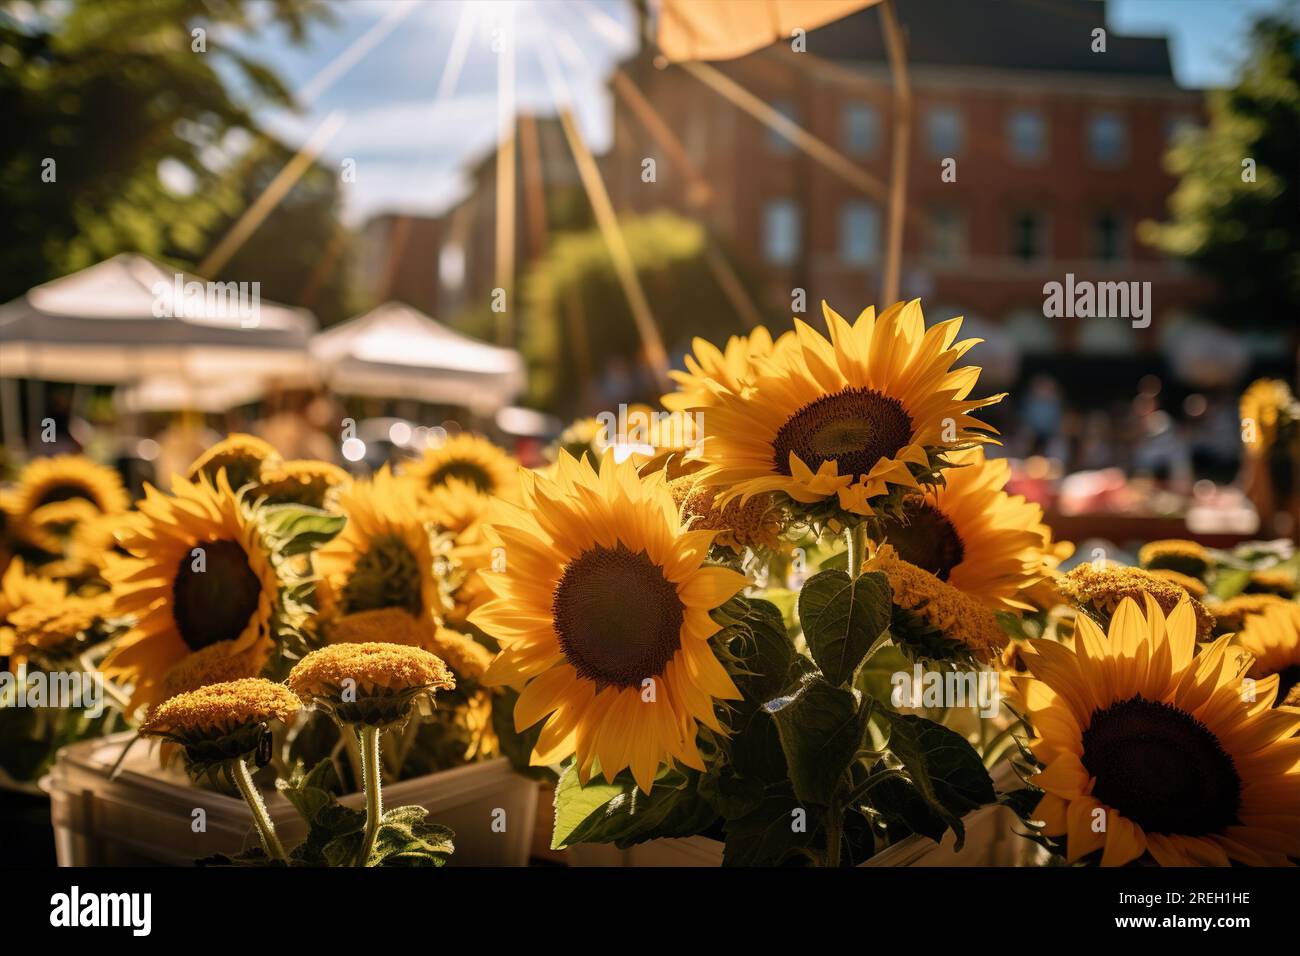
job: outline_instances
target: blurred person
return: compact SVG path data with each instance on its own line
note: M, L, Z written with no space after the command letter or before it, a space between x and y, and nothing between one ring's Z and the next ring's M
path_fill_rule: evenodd
M201 414L194 412L182 412L173 418L155 438L160 450L154 462L154 482L162 488L169 488L173 475L184 475L195 460L221 438L220 434L206 425Z
M1081 470L1098 470L1116 465L1118 457L1111 419L1105 411L1095 409L1085 416L1080 435L1076 461L1077 468Z
M1049 441L1060 434L1064 412L1064 403L1060 385L1051 376L1040 374L1030 380L1022 412L1023 420L1030 433L1029 453L1046 454L1046 447Z
M308 390L287 389L269 394L266 402L271 414L253 426L253 432L266 441L286 460L315 459L336 463L340 454L338 443L326 430L332 419L332 403L323 395Z
M1191 455L1196 476L1208 478L1220 484L1231 482L1239 470L1241 462L1241 429L1235 397L1226 400L1221 395L1210 401L1204 413L1194 419L1191 431Z
M1170 415L1166 411L1156 410L1142 418L1144 436L1134 449L1132 459L1132 471L1135 476L1149 476L1162 486L1181 493L1189 493L1193 482L1193 474L1189 443Z

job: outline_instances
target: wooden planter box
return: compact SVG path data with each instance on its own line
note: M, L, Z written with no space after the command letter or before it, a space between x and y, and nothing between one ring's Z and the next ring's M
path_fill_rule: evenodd
M233 854L256 842L250 812L242 800L195 787L179 769L164 770L147 748L136 746L115 779L109 779L113 764L133 735L126 733L64 747L44 784L49 793L59 866L182 865L216 854ZM537 812L538 783L514 772L505 758L498 758L384 786L385 807L414 804L428 808L431 820L454 829L456 850L449 865L527 866ZM268 809L286 848L297 844L306 828L292 805L278 793L265 793ZM341 798L345 805L361 807L365 798L360 793ZM505 832L492 826L504 809ZM203 829L196 832L196 809L205 817Z

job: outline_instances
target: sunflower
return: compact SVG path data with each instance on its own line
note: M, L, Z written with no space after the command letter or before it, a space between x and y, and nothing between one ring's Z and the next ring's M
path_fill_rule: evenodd
M104 662L106 675L134 683L131 707L156 703L165 691L169 672L192 655L207 650L205 658L268 653L273 643L274 622L286 583L270 554L255 520L246 513L222 471L213 485L204 474L196 481L175 480L173 498L146 484L144 499L138 503L139 523L122 536L122 544L132 557L114 560L106 570L118 615L134 617L136 623Z
M1294 573L1283 568L1268 568L1252 571L1244 589L1244 593L1251 594L1272 594L1287 598L1292 597L1296 592L1296 578Z
M1148 542L1139 549L1138 562L1146 570L1171 570L1186 575L1199 578L1204 575L1211 562L1210 554L1202 545L1193 541L1178 539L1167 539Z
M8 490L0 488L0 575L4 574L13 558L16 551L23 547L22 543L26 538L21 515L17 511L15 496Z
M116 515L100 515L79 523L74 527L67 549L67 558L69 563L82 569L85 574L102 575L106 567L113 559L128 556L119 539L129 534L142 523L142 516L135 510Z
M1040 611L1046 611L1066 603L1058 587L1062 575L1059 569L1060 564L1074 554L1075 546L1072 542L1059 540L1053 542L1051 530L1045 524L1042 528L1043 534L1043 543L1039 553L1039 580L1018 595L1018 601L1025 603Z
M13 629L13 652L16 656L34 658L44 662L77 657L88 645L103 637L105 620L110 616L112 608L111 596L105 593L90 596L60 595L56 598L51 592L49 599L27 603L9 614L8 619Z
M487 759L497 754L500 749L500 742L492 722L493 694L489 690L480 689L471 694L464 706L456 708L453 717L454 722L462 731L469 742L464 757L465 761Z
M783 511L775 503L771 494L755 495L743 503L734 499L721 506L717 502L720 489L700 483L696 475L687 474L669 481L669 487L680 510L683 523L694 530L708 530L716 532L714 544L740 554L746 549L774 550L779 547L784 521Z
M862 570L884 572L890 586L893 606L891 630L895 642L914 656L929 659L948 659L969 657L984 662L994 661L1009 640L990 608L965 592L945 582L926 570L900 559L892 546L885 544L864 565Z
M926 571L995 610L1030 609L1016 594L1040 580L1045 529L1041 507L1002 491L1010 476L1010 464L1004 460L987 460L981 448L952 455L953 468L945 472L946 485L903 497L900 515L882 515L878 529L883 540L893 546L899 558Z
M752 374L756 359L771 355L773 351L787 347L794 338L794 333L788 331L775 344L767 329L759 325L749 336L731 336L722 351L703 338L696 337L692 343L694 354L685 356L686 371L672 370L668 375L679 386L676 392L663 396L662 405L671 411L686 411L706 404L711 391L710 383L716 382L733 392L740 393Z
M1270 450L1276 441L1279 427L1296 414L1294 398L1285 380L1262 378L1251 384L1241 396L1239 408L1243 429L1243 443L1248 454L1254 456L1262 456Z
M1281 601L1259 614L1251 616L1236 638L1237 644L1252 656L1247 676L1259 682L1275 674L1278 678L1277 704L1292 703L1292 697L1300 683L1300 605Z
M401 627L411 629L413 636L407 643L429 648L436 630L440 601L431 542L412 483L393 476L385 466L369 481L356 481L340 491L337 506L348 519L342 531L315 553L315 566L320 576L317 592L326 629L336 628L351 614L388 610L404 614Z
M993 440L977 429L993 431L968 414L1003 397L966 400L979 375L978 367L950 368L978 339L955 342L961 319L946 321L926 330L918 301L893 306L877 317L870 307L852 325L823 304L830 340L796 319L797 341L756 360L745 387L735 391L723 381L712 379L701 409L709 428L700 453L707 466L701 480L725 488L724 500L777 491L815 511L814 505L870 516L875 511L871 500L898 488L916 492L923 483L933 483L945 453Z
M1210 603L1206 606L1214 618L1214 635L1219 636L1225 633L1241 631L1252 616L1263 613L1273 606L1288 604L1287 600L1274 594L1260 593L1262 594L1242 594L1226 600Z
M288 724L301 709L301 703L295 694L282 684L259 678L247 678L211 684L171 696L151 709L140 729L141 735L163 739L163 764L169 763L172 747L183 747L190 774L196 777L223 767L248 803L268 854L283 858L283 848L274 834L274 826L266 815L265 805L252 780L245 761L260 754L259 766L264 763L270 744L269 724L273 722Z
M40 549L51 554L62 555L69 549L79 527L96 518L102 516L114 521L120 512L104 516L93 503L85 499L75 498L51 502L37 508L27 516L26 526L29 541Z
M1141 600L1141 595L1148 594L1153 597L1166 615L1190 595L1184 588L1142 569L1116 566L1110 566L1099 570L1088 562L1077 566L1061 578L1059 587L1065 597L1104 627L1124 599ZM1196 621L1197 641L1209 640L1214 628L1214 618L1210 611L1196 599L1190 599L1189 604Z
M445 628L437 628L431 638L426 630L420 627L412 616L400 608L392 607L350 614L334 621L327 631L329 642L335 644L385 643L407 646L421 647L427 644L429 650L445 661L458 678L474 683L480 682L492 658L492 652L467 635Z
M1226 636L1197 652L1197 618L1186 596L1167 616L1154 597L1144 593L1141 604L1127 597L1118 604L1106 634L1086 616L1079 615L1074 649L1049 641L1034 641L1025 656L1032 675L1025 692L1034 733L1029 745L1043 769L1031 780L1045 792L1034 814L1047 836L1065 836L1067 859L1072 862L1100 850L1101 865L1122 865L1149 855L1159 865L1284 865L1300 851L1300 739L1288 739L1300 726L1300 713L1271 708L1279 684L1275 676L1260 682L1253 700L1243 695Z
M83 502L88 506L77 514L99 513L114 515L127 511L129 498L116 471L80 455L60 455L33 459L22 471L9 503L9 509L16 518L18 527L26 531L32 543L44 550L58 553L61 541L42 531L33 524L37 512L51 504L73 501ZM45 512L47 522L55 516L50 512Z
M190 465L186 477L192 481L203 475L215 482L218 472L224 469L231 487L236 490L251 482L258 480L264 468L271 468L279 464L279 455L270 444L255 436L242 433L233 433L214 445L201 455Z
M1192 597L1202 602L1207 596L1208 588L1199 578L1170 569L1164 568L1151 569L1149 573L1158 578L1181 587Z
M345 470L333 464L317 460L292 460L281 463L269 463L264 465L249 498L271 505L294 503L325 510L334 502L335 490L347 484L352 479Z
M739 693L708 642L720 628L709 614L744 587L745 578L732 570L703 564L715 532L684 529L662 474L641 478L631 461L617 462L609 451L598 466L561 453L554 478L524 472L521 506L498 502L486 531L490 540L506 549L509 571L482 575L495 597L469 617L471 622L498 640L503 648L485 675L486 685L523 685L515 709L515 725L521 730L545 719L531 762L546 766L574 754L580 779L586 783L596 766L609 782L627 766L641 789L649 792L659 765L671 759L701 770L704 765L695 740L699 722L721 733L713 700L739 698Z
M252 678L211 684L192 691L172 696L152 709L140 729L141 735L158 737L189 746L211 742L247 729L260 729L262 725L274 721L288 723L301 708L299 698L286 686L268 680Z
M474 434L460 433L449 438L438 447L427 451L421 460L406 464L404 474L410 476L429 489L442 485L451 479L456 479L473 487L481 494L508 497L513 496L518 480L519 465L514 459L487 439Z
M64 583L28 573L22 558L14 558L0 578L0 658L17 657L17 638L13 621L15 613L31 605L44 606L57 605L67 597L67 588ZM17 671L20 660L9 660L10 671Z
M427 489L417 483L417 492L421 505L421 515L431 526L435 534L449 536L438 557L443 563L442 576L451 606L446 609L446 620L461 625L471 612L483 603L489 596L478 572L489 567L493 559L493 548L484 536L482 526L491 504L491 498L478 492L475 486L455 478L449 478L446 482Z
M606 426L594 417L587 417L574 421L564 429L552 448L547 453L552 460L563 450L577 459L589 453L597 462L607 446L608 435Z
M379 642L331 645L309 653L293 667L287 683L304 704L317 706L332 712L343 723L382 727L405 720L414 701L421 696L432 698L439 690L453 690L457 683L441 658L422 648Z

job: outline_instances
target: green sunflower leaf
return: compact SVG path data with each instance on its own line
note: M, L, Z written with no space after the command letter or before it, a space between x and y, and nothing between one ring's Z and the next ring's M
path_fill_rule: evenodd
M854 579L841 570L824 570L815 575L805 583L798 600L799 617L813 657L830 683L840 685L847 683L891 621L891 592L886 575L876 572L865 573Z
M787 862L799 852L813 847L817 814L809 814L787 785L770 787L758 803L746 814L727 820L724 828L725 842L723 866L774 866Z
M788 695L766 702L764 708L774 719L796 797L803 802L824 806L831 803L857 753L865 730L864 715L856 693L833 685L815 673L805 675Z
M278 543L278 550L282 555L290 556L311 551L328 542L340 532L346 523L346 517L304 505L294 504L264 506L259 512L263 528Z
M382 817L368 865L388 867L443 867L454 851L454 832L448 828L427 821L428 810L419 806L401 806L388 811Z
M890 725L888 749L900 761L910 777L916 791L934 813L952 829L956 837L956 849L960 850L964 842L964 828L961 818L964 814L997 799L993 783L979 755L963 736L936 723L916 715L900 714L879 708L878 712Z
M698 835L717 820L718 812L700 793L698 772L662 768L648 795L640 790L627 774L618 777L613 784L593 780L583 787L574 766L570 765L560 778L555 797L556 814L552 850L579 843L613 843L621 849L652 839Z

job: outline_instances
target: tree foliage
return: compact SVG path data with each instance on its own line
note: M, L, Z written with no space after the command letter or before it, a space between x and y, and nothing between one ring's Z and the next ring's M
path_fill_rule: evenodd
M521 331L521 346L529 361L533 402L565 414L580 410L565 406L614 363L623 362L635 376L636 400L656 400L659 394L642 363L642 345L630 306L617 276L604 237L597 228L563 233L553 242L545 257L532 265L524 277L521 302L526 318ZM665 211L621 220L623 235L666 348L671 352L684 352L695 335L716 340L747 330L717 281L707 258L709 236L701 225ZM751 289L757 285L742 275L741 282Z
M20 294L34 284L76 270L123 251L141 252L193 269L292 153L260 130L254 113L265 107L292 108L292 96L269 67L245 55L229 39L242 31L281 29L298 41L321 9L315 0L277 0L267 5L238 0L98 0L67 5L39 4L0 8L0 122L8 132L0 149L0 192L7 231L6 256L0 264L0 302ZM257 237L218 279L259 279L265 297L294 299L310 279L304 264L314 263L336 231L336 179L319 167L310 171L263 226L268 238ZM274 242L275 257L266 255L266 243ZM260 274L249 276L250 262Z
M1208 94L1209 126L1186 135L1170 152L1166 163L1181 180L1170 200L1172 220L1165 224L1143 223L1142 237L1166 251L1185 258L1217 281L1223 297L1218 309L1222 318L1249 316L1252 325L1292 326L1300 306L1300 121L1300 23L1267 16L1253 26L1250 51L1234 86Z

